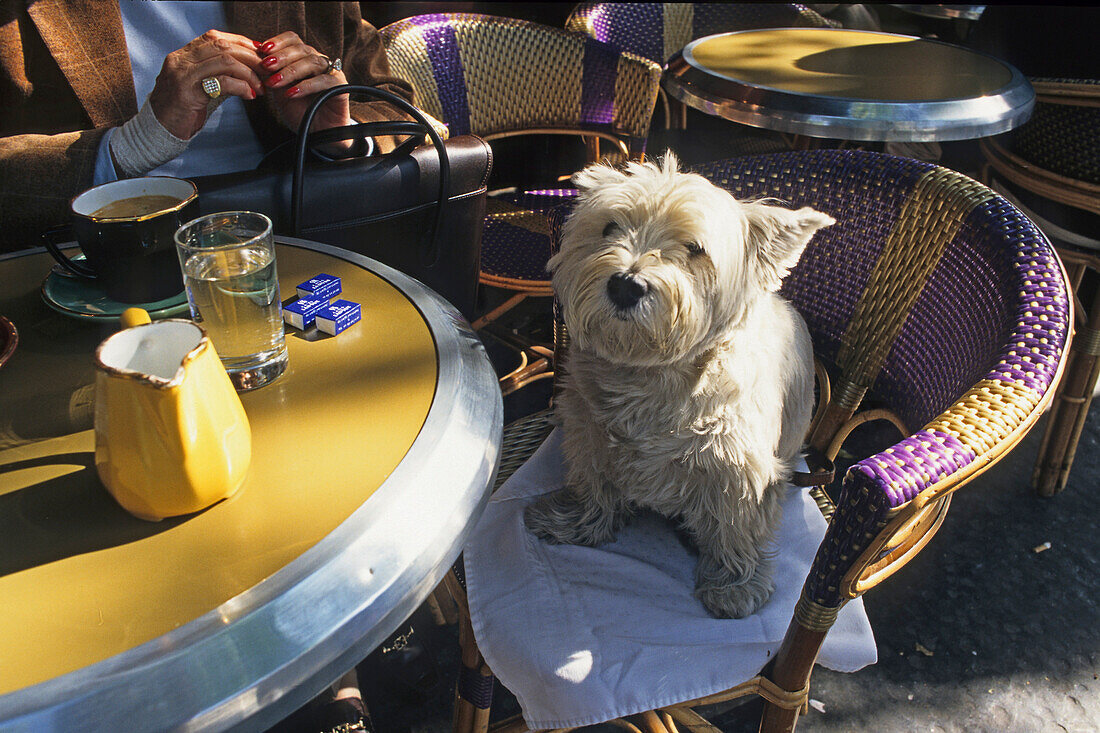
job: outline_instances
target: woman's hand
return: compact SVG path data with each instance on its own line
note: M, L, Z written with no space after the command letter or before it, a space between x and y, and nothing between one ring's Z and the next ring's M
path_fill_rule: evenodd
M198 132L206 122L211 99L202 88L202 80L209 77L217 78L223 95L237 96L243 99L253 99L265 90L258 74L263 68L257 53L258 43L240 35L213 30L209 30L180 49L171 53L166 57L149 98L150 106L161 125L178 138L188 140Z
M294 32L286 32L264 42L259 48L261 72L268 75L264 83L275 94L274 100L281 113L285 125L296 132L315 94L335 86L348 83L342 71L335 70L329 71L329 59L307 44ZM353 124L347 95L340 95L329 100L315 115L312 129L316 131Z

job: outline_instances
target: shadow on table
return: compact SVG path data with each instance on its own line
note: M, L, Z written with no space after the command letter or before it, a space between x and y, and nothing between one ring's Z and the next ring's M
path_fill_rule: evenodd
M182 523L187 517L151 522L135 518L120 507L102 486L95 472L93 452L85 451L14 462L0 467L0 480L6 474L54 465L77 469L66 474L0 496L0 577L81 554L119 546L159 534Z
M803 82L806 92L868 98L885 101L934 100L977 96L994 93L1012 81L1011 72L998 62L962 49L926 41L880 43L819 51L800 57L794 65L802 70L814 73ZM757 70L765 84L770 80L781 84L785 78L784 70ZM950 68L950 77L941 72Z

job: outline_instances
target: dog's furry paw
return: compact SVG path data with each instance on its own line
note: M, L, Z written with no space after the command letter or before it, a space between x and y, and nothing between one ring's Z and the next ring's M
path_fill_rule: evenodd
M525 526L535 535L549 543L594 546L612 540L621 524L613 512L600 510L592 505L578 502L568 490L564 489L543 496L527 507L524 513Z
M721 588L696 589L696 595L707 609L714 617L734 619L747 617L751 615L764 605L772 593L773 587L771 583L758 584L754 582L741 586L728 586Z
M702 556L696 569L696 583L695 594L711 614L718 618L743 618L754 613L767 602L774 590L770 569L770 563L764 562L756 565L747 579L740 577L719 565L712 559Z

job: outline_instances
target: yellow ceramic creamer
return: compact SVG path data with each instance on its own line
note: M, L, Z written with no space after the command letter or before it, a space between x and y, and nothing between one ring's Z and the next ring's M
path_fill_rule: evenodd
M171 319L151 323L147 312L131 308L122 315L124 329L104 340L96 350L95 457L97 472L109 492L123 508L141 519L154 520L198 511L234 494L244 481L251 457L251 431L242 404L209 338L199 326L189 321Z

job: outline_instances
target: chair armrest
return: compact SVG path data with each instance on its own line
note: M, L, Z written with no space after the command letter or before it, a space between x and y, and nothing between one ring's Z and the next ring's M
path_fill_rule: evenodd
M950 493L991 466L1026 435L1051 399L1067 353L1073 314L1065 272L1044 241L1034 245L1049 250L1044 256L1034 248L1024 247L1017 262L1022 271L1020 303L994 368L949 407L920 430L883 451L853 465L846 474L835 513L810 570L803 596L825 608L836 608L889 576L920 550L942 522Z

